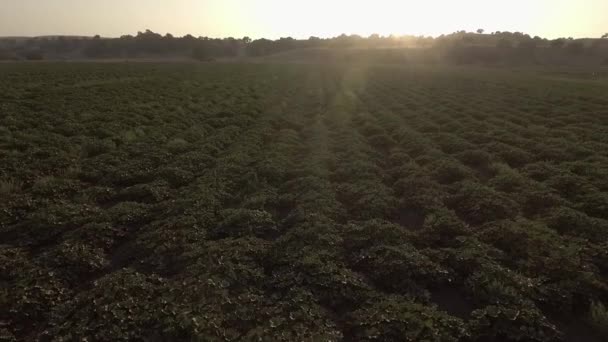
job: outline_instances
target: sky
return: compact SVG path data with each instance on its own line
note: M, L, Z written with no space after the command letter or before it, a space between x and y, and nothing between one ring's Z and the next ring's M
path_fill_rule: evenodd
M336 36L343 33L367 36L373 33L384 35L405 34L436 36L460 30L474 31L482 27L486 32L501 31L518 31L547 38L570 37L599 37L608 31L608 0L378 0L368 1L346 0L0 0L0 36L78 35L112 37L135 33L148 29L162 34L170 33L176 36L191 34L195 36L268 38L275 39L281 37L307 38L311 36L326 37Z

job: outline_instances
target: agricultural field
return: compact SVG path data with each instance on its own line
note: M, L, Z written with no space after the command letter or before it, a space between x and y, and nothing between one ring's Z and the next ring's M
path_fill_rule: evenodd
M0 340L193 341L605 341L608 331L608 74L573 70L506 70L478 68L292 64L0 63Z

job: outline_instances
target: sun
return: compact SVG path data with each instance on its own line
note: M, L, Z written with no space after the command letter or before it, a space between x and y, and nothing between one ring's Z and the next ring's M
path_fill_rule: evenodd
M512 6L512 2L500 4L479 0L386 0L364 1L329 0L288 1L282 0L259 0L249 9L251 14L249 19L254 20L261 31L268 32L276 38L288 34L297 38L305 38L309 36L330 37L345 33L366 36L376 33L384 36L409 34L413 35L436 36L461 30L474 31L481 28L488 30L524 30L531 27L530 23L540 21L532 15L537 11L532 11L534 4L527 4L526 8L531 11L521 11L519 6ZM523 0L514 0L520 4Z

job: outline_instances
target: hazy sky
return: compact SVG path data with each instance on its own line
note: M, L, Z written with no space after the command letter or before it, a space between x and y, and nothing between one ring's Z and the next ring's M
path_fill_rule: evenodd
M368 35L372 33L395 34L437 35L463 29L470 31L483 28L487 31L519 31L550 38L565 36L582 37L598 37L608 31L608 0L379 0L367 1L345 0L0 0L0 36L65 35L99 35L111 37L126 34L134 34L147 28L163 34L169 32L177 36L190 33L196 36L224 37L228 36L241 37L247 35L253 38L290 36L300 38L307 38L312 35L324 37L337 35L342 33Z

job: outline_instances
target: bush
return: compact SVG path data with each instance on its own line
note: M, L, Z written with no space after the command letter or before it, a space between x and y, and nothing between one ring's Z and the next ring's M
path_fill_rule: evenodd
M5 180L0 180L0 195L5 196L13 195L17 193L21 190L23 186L22 182L19 181L14 179L3 179Z
M467 337L466 325L460 320L438 311L434 308L415 303L396 296L389 297L364 306L350 315L349 320L350 339L356 341L418 341L455 342Z
M480 340L518 342L530 341L547 342L556 342L561 340L561 334L557 327L549 322L549 321L538 309L531 304L527 303L518 306L500 305L491 305L473 312L473 320L469 322L471 329L472 337L476 340Z
M189 148L189 143L185 140L181 138L175 138L167 142L167 147L170 152L175 153L181 153L186 152Z
M171 311L175 312L170 303L163 299L162 286L165 280L157 276L146 276L129 269L124 269L105 276L95 282L90 290L82 293L58 306L53 310L52 319L50 323L51 329L44 331L39 338L53 337L62 340L80 339L86 337L99 341L125 341L144 338L159 329L162 323L172 318ZM93 320L97 324L90 324Z
M517 170L511 168L507 165L503 164L495 164L491 167L495 170L495 176L490 180L489 184L497 190L509 193L513 193L518 191L525 186L529 180L525 177L520 174Z
M105 253L102 249L70 240L65 241L46 255L47 263L51 265L55 268L61 270L61 273L66 274L71 281L76 283L80 280L102 270L109 265L105 257Z
M337 186L338 200L348 208L350 216L355 220L367 220L377 218L383 218L392 216L398 203L396 198L392 196L391 190L383 184L370 180L347 184L342 184Z
M608 229L608 222L605 220L595 219L590 217L584 213L567 207L560 207L552 210L545 220L550 228L554 229L560 233L587 238L595 242L602 242L607 240L608 238L605 233Z
M149 222L152 218L151 217L150 207L148 205L134 202L121 202L108 209L108 214L111 221L117 224L121 224L131 226L139 226Z
M219 212L221 219L219 225L210 232L213 238L238 237L246 236L255 237L253 236L262 237L267 236L270 234L276 233L277 229L276 224L273 219L271 214L265 211L260 210L240 209L226 209Z
M590 307L589 320L590 324L600 333L604 336L608 336L608 309L600 302L593 302Z
M440 183L445 184L449 184L466 179L470 179L474 178L472 174L469 169L459 163L448 160L443 160L443 161L429 165L430 170L432 177Z
M412 174L407 178L399 179L393 186L396 194L400 200L400 208L415 208L421 210L424 215L426 211L443 206L443 201L448 195L441 187L439 184L432 180L427 176L416 174Z
M446 208L439 208L432 211L425 217L423 229L420 233L424 239L422 242L430 247L452 245L457 243L456 237L471 234L471 231L467 225L459 219L455 212Z
M490 147L491 151L495 153L499 157L507 164L512 167L520 167L533 161L533 156L529 153L525 151L520 148L502 143L493 143Z
M353 258L354 267L371 279L381 288L389 291L420 298L424 298L426 294L425 289L445 283L450 279L450 275L448 271L432 261L411 245L405 244L398 246L375 246L361 251L358 255Z
M97 140L92 140L88 142L82 146L82 150L84 157L90 158L98 156L105 153L112 151L116 148L116 144L112 140L108 139L95 139Z
M43 51L39 50L28 50L23 53L23 58L30 61L37 61L42 60L44 59L44 55Z
M114 202L129 202L152 203L157 203L165 199L170 196L170 192L166 184L156 182L149 184L141 184L132 186L124 189L108 200Z
M479 224L514 217L518 214L519 207L516 202L492 189L476 183L464 182L456 194L450 197L447 201L451 208L453 208L463 220L472 224Z
M476 168L483 168L491 163L491 156L486 152L479 150L466 150L456 155L456 159L457 158L466 165Z
M522 188L520 192L516 193L514 197L522 207L524 216L530 218L545 214L553 208L566 205L567 203L563 198L559 197L556 193L541 186L537 187L530 184L527 186Z

